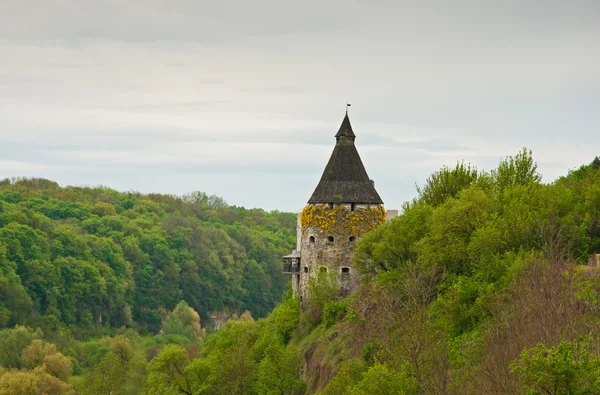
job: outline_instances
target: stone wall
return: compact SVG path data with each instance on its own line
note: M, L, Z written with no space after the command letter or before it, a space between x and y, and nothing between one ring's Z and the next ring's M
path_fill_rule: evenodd
M348 230L340 229L336 231L324 232L321 228L309 227L303 230L299 227L300 239L299 249L301 253L301 263L299 283L299 292L302 301L307 298L309 278L316 276L320 270L325 270L329 273L337 273L341 293L345 295L352 293L358 284L359 277L354 267L353 258L356 245L361 234L354 236ZM356 205L354 209L368 208L369 206ZM351 210L351 205L345 205L347 209Z

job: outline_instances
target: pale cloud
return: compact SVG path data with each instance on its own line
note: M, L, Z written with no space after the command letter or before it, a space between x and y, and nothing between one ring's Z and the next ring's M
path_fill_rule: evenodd
M351 116L363 162L387 205L396 207L414 195L414 186L441 166L464 160L484 169L493 168L503 156L515 154L524 146L532 149L547 182L599 155L593 143L600 128L600 24L600 7L596 1L566 2L478 1L434 2L272 1L238 2L108 0L100 2L73 0L7 0L0 17L0 177L34 175L51 178L62 184L108 185L119 189L181 193L197 189L219 194L233 204L292 210L302 206L313 190L328 159L346 102L352 101Z
M28 162L23 161L7 160L0 160L0 168L7 168L16 170L16 171L28 173L39 171L45 171L50 169L52 167L44 164Z

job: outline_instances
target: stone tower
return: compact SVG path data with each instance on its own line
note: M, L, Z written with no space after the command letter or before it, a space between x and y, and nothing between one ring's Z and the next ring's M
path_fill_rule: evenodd
M353 258L356 243L364 233L373 229L385 221L386 215L382 200L375 189L373 181L368 176L354 143L356 138L347 113L336 135L336 144L319 183L308 201L308 204L298 216L297 239L297 248L289 255L284 257L284 273L292 275L293 290L300 297L301 301L307 297L307 288L309 279L324 271L337 274L341 294L346 295L354 290L358 281L358 274L354 271Z

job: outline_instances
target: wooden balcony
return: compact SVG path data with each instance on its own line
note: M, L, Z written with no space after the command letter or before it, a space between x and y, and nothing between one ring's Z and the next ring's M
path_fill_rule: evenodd
M300 270L300 266L297 262L291 263L293 262L284 261L283 266L283 273L286 274L299 274Z
M293 275L300 273L300 257L301 257L300 253L295 250L291 254L283 257L283 273Z

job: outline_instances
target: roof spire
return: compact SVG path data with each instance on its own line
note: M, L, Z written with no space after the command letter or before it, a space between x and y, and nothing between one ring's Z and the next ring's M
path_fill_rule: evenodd
M354 143L355 137L347 112L336 136L337 142L319 183L308 202L309 204L334 203L340 200L344 203L372 204L379 205L383 203L366 171Z
M346 106L346 116L348 113L349 107L352 105L349 103L347 103Z
M352 129L349 118L348 113L348 107L351 104L347 104L346 109L346 113L341 125L336 135L335 136L338 143L342 141L346 142L349 141L353 143L356 137Z

